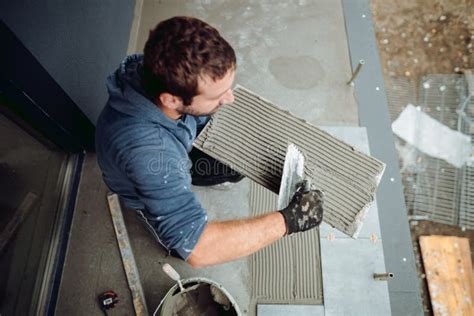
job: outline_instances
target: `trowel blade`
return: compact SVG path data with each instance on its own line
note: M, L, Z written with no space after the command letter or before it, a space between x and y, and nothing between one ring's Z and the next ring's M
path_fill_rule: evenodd
M288 205L296 190L296 185L303 180L304 176L304 164L305 160L303 155L301 151L293 144L289 144L286 154L285 159L282 175L277 206L278 210L284 209Z

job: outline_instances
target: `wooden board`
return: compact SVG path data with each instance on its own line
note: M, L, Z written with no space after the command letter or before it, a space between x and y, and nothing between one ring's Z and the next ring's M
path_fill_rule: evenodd
M420 244L428 285L432 307L434 315L474 315L474 279L468 239L448 236L420 236Z
M124 268L131 293L136 316L144 316L149 315L147 308L145 297L134 255L131 246L124 220L120 203L119 198L117 194L109 193L107 197L109 206L109 208L121 255Z

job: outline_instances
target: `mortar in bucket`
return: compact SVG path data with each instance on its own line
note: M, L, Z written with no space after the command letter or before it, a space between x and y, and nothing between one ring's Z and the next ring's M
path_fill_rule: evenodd
M178 273L168 265L168 271L164 268L165 272L178 283L171 287L156 309L153 315L172 316L170 315L183 316L215 315L236 316L240 316L241 313L235 300L223 286L209 279L202 277L189 278L181 280Z

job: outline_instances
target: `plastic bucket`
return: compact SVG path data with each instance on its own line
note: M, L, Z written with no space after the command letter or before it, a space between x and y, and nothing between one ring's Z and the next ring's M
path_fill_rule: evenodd
M193 297L197 294L203 296L202 293L209 296L215 304L217 306L211 306L223 310L224 314L241 316L240 310L235 300L223 286L209 279L201 277L197 277L195 278L190 278L181 280L184 290L182 294L177 283L172 287L171 287L154 312L153 316L159 315L164 316L168 316L173 315L173 312L177 311L183 303L183 295L189 295ZM194 308L198 309L203 307L191 302L187 307L190 311ZM192 299L188 299L188 301L194 301Z

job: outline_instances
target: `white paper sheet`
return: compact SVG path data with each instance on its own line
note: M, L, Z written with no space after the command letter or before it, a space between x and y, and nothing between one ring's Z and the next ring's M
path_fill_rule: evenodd
M418 110L415 106L409 104L392 124L392 129L395 134L424 153L433 157L442 159L450 163L459 168L463 166L470 158L472 153L471 137L464 134L453 130L423 112Z

